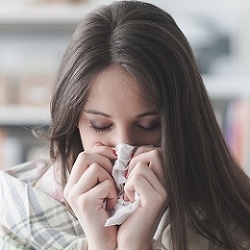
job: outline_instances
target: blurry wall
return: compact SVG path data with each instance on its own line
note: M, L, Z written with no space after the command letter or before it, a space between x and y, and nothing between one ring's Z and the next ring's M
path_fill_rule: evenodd
M34 137L31 131L34 126L49 124L49 111L50 89L66 45L76 25L87 12L99 5L113 2L105 0L67 1L10 0L6 1L0 0L0 160L0 168L10 167L21 162L40 157L48 157L48 149L47 142ZM151 0L150 2L169 12L175 19L191 43L202 73L221 128L230 147L238 161L242 164L245 170L250 173L250 158L248 153L250 149L250 18L250 4L248 0L212 0L208 1L192 0Z

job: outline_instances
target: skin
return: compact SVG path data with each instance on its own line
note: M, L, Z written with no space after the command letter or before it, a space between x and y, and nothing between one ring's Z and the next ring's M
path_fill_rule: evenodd
M78 157L73 167L68 181L64 191L65 198L75 213L84 230L88 243L88 249L121 249L149 249L152 244L153 237L161 217L166 207L167 202L166 181L163 174L163 168L160 145L161 131L160 116L155 106L144 97L138 81L117 65L113 65L101 73L93 82L89 96L79 120L78 126L82 142L85 150ZM113 148L120 143L126 143L139 146L134 155L129 165L124 199L134 201L134 191L140 195L140 205L132 215L120 226L104 227L106 220L117 201L117 194L111 172L113 163L117 157ZM106 201L106 208L102 205Z

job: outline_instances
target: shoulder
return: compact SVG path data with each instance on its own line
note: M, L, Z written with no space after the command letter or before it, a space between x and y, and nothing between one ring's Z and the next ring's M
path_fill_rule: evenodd
M56 249L74 249L84 243L84 234L79 223L73 215L68 211L67 207L43 190L37 187L37 180L42 179L39 177L46 175L52 169L45 161L35 161L20 165L4 171L0 171L0 248L4 244L11 249L18 249L50 249L52 245ZM49 189L52 189L52 183L47 183Z
M2 171L0 173L0 182L4 183L8 183L8 187L12 189L16 189L16 185L24 184L31 186L36 189L44 193L61 202L65 202L64 201L62 193L62 188L60 180L61 177L60 168L57 164L52 165L48 162L43 160L37 160L33 161L30 161Z
M171 237L171 222L169 213L169 209L168 208L162 217L162 218L157 229L154 239L157 243L162 245L164 247L160 248L160 249L169 249L167 250L173 249ZM205 250L209 250L209 241L195 230L194 229L190 224L187 228L187 237L188 249L197 250L201 250L199 249ZM155 249L159 249L159 248L152 248Z
M49 162L42 160L37 160L28 162L0 171L0 174L1 178L5 178L10 177L14 178L26 183L31 184L31 185L35 183L43 173L45 173L49 166Z

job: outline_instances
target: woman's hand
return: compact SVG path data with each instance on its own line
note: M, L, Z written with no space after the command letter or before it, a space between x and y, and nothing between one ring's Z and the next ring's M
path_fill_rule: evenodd
M112 210L117 201L117 193L114 182L111 176L112 167L114 161L117 157L112 148L101 145L98 145L90 150L80 153L74 164L67 183L64 190L64 196L66 200L71 207L79 221L86 235L89 250L94 249L116 249L117 228L116 226L104 227L106 220L109 216L108 211Z
M161 153L161 149L157 148L141 146L136 151L129 165L128 178L125 187L125 198L134 201L134 193L137 192L140 199L140 205L135 211L119 228L117 238L118 250L127 249L134 249L132 250L150 249L154 235L160 220L167 206L167 199L166 182L163 171L163 166Z

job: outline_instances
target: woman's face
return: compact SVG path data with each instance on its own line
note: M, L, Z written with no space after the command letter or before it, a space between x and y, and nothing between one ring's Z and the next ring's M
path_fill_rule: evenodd
M161 136L161 122L157 107L147 100L139 84L132 76L127 73L119 66L113 65L102 72L95 80L92 85L88 98L78 123L81 138L84 149L89 149L99 142L105 145L113 147L120 143L126 143L132 145L147 145L160 146Z

